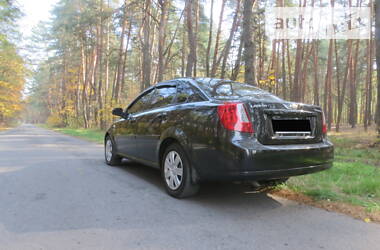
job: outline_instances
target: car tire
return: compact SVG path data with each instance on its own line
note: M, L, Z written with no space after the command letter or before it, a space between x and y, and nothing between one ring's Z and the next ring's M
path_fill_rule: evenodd
M111 136L107 136L105 140L105 143L104 152L106 164L110 165L111 166L116 166L121 164L122 159L123 158L116 154L115 145L113 141L110 137Z
M192 179L191 166L190 162L181 146L177 143L173 143L167 147L161 161L161 173L167 193L172 196L176 198L184 198L192 196L199 192L199 184L194 182Z

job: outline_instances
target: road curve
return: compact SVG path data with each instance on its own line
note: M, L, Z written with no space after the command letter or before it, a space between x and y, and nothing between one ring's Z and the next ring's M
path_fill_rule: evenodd
M110 167L104 164L102 146L30 125L23 125L17 128L0 133L0 249L125 249L292 249L380 249L380 225L362 222L349 217L266 195L247 193L244 187L231 184L216 184L203 186L199 195L191 199L178 200L170 197L166 194L158 171L137 164L127 163L119 167Z

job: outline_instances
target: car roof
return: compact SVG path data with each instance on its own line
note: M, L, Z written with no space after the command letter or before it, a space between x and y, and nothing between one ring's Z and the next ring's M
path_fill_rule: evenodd
M181 80L186 81L190 83L199 89L208 99L213 100L223 100L248 99L258 101L270 100L276 102L283 102L284 100L275 95L256 86L244 83L230 80L226 79L213 78L203 77L188 78L179 78L174 80ZM249 85L250 88L257 93L251 95L241 96L237 95L231 96L224 96L220 98L214 95L208 91L208 88L220 85L225 83L241 84L246 86Z
M168 86L176 86L177 84L174 80L171 80L167 81L158 83L151 87L155 88L153 87Z
M180 81L188 83L194 87L200 92L202 96L208 100L212 99L206 92L201 88L197 82L198 79L202 79L200 78L196 78L180 77L182 78L177 78L170 80L169 80L162 82L157 83L146 90L153 88L164 86L177 86Z

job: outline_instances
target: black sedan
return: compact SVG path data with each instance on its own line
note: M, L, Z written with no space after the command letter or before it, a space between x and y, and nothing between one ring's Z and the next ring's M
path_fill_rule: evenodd
M160 169L168 194L178 198L194 195L199 189L199 184L204 181L246 181L258 186L286 181L288 177L316 172L330 168L333 161L333 144L326 139L327 129L321 107L285 101L269 93L251 85L226 80L206 78L181 78L157 84L145 90L125 109L117 108L113 110L113 114L121 117L105 134L105 162L110 165L119 165L123 157Z

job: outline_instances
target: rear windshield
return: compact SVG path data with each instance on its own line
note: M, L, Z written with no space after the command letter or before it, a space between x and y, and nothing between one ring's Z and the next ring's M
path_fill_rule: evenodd
M282 101L281 99L261 89L248 84L218 79L209 79L205 78L203 79L197 79L199 87L203 89L209 96L215 99L241 99L239 98L271 101Z

